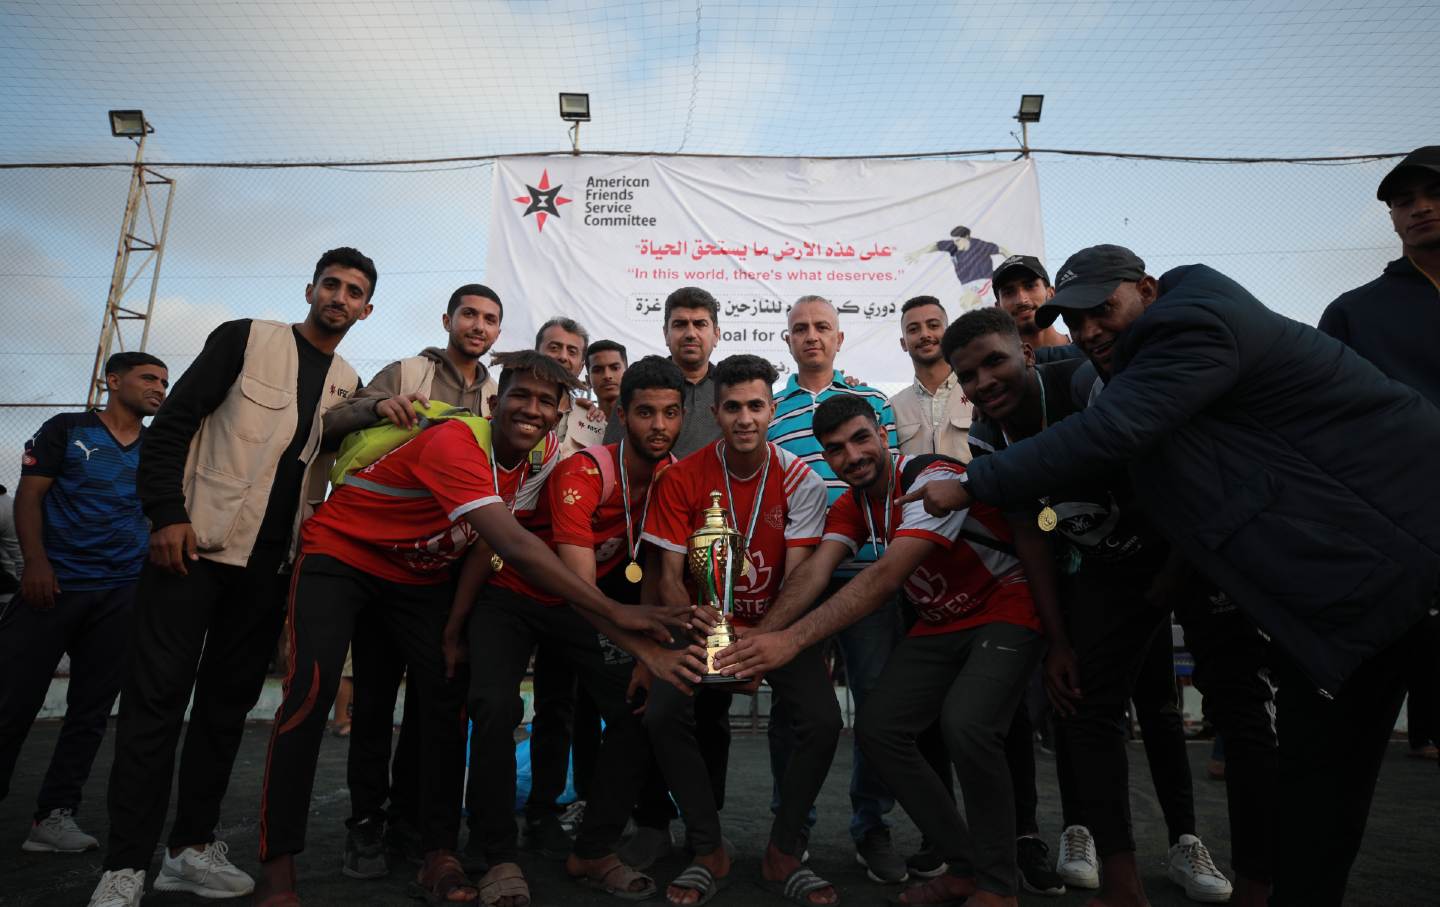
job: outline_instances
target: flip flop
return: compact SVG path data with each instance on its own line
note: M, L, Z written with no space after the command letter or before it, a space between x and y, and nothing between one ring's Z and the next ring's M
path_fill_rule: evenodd
M518 864L512 863L502 863L492 867L480 880L478 888L479 902L490 907L495 907L502 898L523 897L527 906L531 901L528 885Z
M835 888L832 883L820 877L807 866L801 865L782 882L765 880L763 886L788 900L806 907L821 907L808 899L809 894L828 888ZM839 904L838 889L836 889L837 899L832 905L824 905L824 907L832 907Z
M693 904L686 907L697 907L710 901L722 889L728 884L729 875L717 878L709 869L697 863L689 866L671 881L667 887L673 886L700 892L700 898ZM667 902L673 904L677 903L667 897Z
M412 897L422 898L432 905L449 904L477 903L480 899L479 890L465 873L459 859L452 854L447 854L422 866L409 890ZM453 892L466 889L476 892L476 897L461 901L452 901L449 897Z
M598 878L585 874L571 875L572 879L583 886L612 895L623 900L640 901L648 899L656 893L657 887L652 877L627 865L617 856ZM633 890L631 886L636 879L645 881L647 886L639 890Z

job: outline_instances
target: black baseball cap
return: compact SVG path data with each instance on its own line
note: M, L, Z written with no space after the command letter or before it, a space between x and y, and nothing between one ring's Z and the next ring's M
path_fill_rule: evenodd
M1440 145L1419 147L1410 153L1382 179L1377 189L1377 199L1386 203L1394 192L1397 184L1408 172L1425 171L1432 173L1440 173Z
M1036 257L1025 255L1010 255L994 271L992 277L992 286L998 299L1000 284L1013 277L1018 273L1026 273L1039 278L1048 286L1050 281L1047 271Z
M1059 270L1055 285L1056 295L1035 311L1035 323L1042 329L1050 327L1063 311L1079 311L1094 308L1109 298L1119 284L1126 281L1138 281L1146 275L1144 262L1128 248L1116 245L1097 245L1079 251L1066 260Z

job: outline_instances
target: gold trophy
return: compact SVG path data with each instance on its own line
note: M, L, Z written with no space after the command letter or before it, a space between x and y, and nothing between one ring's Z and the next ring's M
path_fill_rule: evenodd
M714 665L715 655L736 641L730 619L733 610L735 582L744 575L745 555L740 549L741 534L727 524L725 508L720 504L721 492L711 491L711 506L704 511L704 522L688 538L688 569L699 590L699 606L712 608L719 612L720 620L711 629L706 638L706 670L701 679L702 684L744 683L740 678L719 674Z

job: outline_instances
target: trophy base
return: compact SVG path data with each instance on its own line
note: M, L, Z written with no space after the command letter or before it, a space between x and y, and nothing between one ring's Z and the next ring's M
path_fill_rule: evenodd
M716 674L703 674L700 680L700 685L729 685L746 683L747 681L741 678L735 676Z

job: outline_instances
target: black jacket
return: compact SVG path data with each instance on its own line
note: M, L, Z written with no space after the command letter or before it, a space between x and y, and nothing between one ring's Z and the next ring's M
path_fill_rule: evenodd
M1340 296L1326 308L1318 324L1320 330L1337 338L1368 359L1387 375L1416 389L1434 405L1440 406L1440 359L1436 356L1440 342L1440 289L1406 257L1389 263L1379 278Z
M1118 339L1114 376L1090 408L969 467L971 489L976 499L1009 507L1120 462L1128 467L1141 508L1192 564L1224 590L1303 667L1321 689L1334 690L1360 663L1400 637L1426 614L1440 577L1440 478L1433 463L1440 446L1440 412L1411 388L1394 381L1332 337L1270 311L1238 284L1205 265L1174 269L1161 278L1161 297Z

